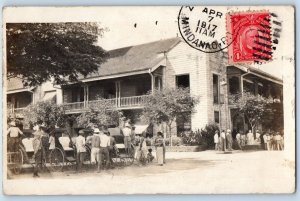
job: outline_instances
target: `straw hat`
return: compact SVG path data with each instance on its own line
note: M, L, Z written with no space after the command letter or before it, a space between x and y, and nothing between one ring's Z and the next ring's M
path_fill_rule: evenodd
M95 128L93 132L96 133L100 133L100 130L97 128Z

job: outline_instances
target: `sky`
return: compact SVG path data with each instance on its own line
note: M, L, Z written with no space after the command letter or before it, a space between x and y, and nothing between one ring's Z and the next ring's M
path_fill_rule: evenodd
M163 39L172 38L177 36L181 37L177 22L180 6L164 7L122 7L114 6L112 7L75 7L71 8L63 7L57 8L54 13L51 7L43 8L44 9L24 8L21 13L13 8L7 14L7 18L9 22L98 22L103 27L108 29L102 38L100 38L98 44L107 50L115 49L123 47L146 43ZM243 7L239 7L240 11L263 9L267 9L273 12L277 12L281 22L283 22L283 31L276 51L274 52L273 61L253 66L281 78L285 75L285 66L291 65L294 60L293 54L294 50L294 33L293 12L289 9L280 9L269 6L259 8ZM235 7L213 7L222 10L225 12L232 10L237 11Z

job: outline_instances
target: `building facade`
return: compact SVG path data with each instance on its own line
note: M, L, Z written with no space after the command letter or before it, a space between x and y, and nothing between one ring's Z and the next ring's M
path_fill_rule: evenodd
M219 125L220 129L245 130L250 129L243 117L239 114L237 109L229 100L229 95L240 93L246 90L254 94L259 94L266 97L271 97L282 102L283 86L282 80L255 68L245 65L232 65L228 63L227 53L222 51L212 54L201 52L190 47L179 38L173 38L109 51L110 57L107 62L102 65L97 72L93 73L86 77L80 79L80 83L69 85L65 85L58 89L52 90L56 95L55 99L58 104L63 104L68 115L76 115L86 111L89 105L94 102L100 101L104 98L110 101L120 110L131 119L132 123L139 123L137 116L142 110L143 106L143 102L147 97L149 92L154 89L164 90L164 88L189 87L191 95L198 97L199 101L193 114L186 114L189 118L184 120L178 119L171 130L174 135L185 130L195 130L200 129L211 123L215 123ZM13 101L14 110L27 105L38 100L43 100L50 96L45 97L48 91L44 91L45 87L41 86L27 91L17 91L11 90L8 86L7 97L8 103ZM155 125L154 132L165 129L162 125ZM27 94L28 98L20 98L23 94ZM15 100L11 97L18 97L19 105Z

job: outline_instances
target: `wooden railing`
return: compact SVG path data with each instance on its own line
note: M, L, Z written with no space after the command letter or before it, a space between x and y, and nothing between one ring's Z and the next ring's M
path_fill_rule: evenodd
M144 104L145 100L147 97L147 95L142 95L144 96L140 96L124 97L120 98L119 108L120 107L127 107L138 106L142 106Z
M14 113L21 113L27 108L25 107L21 108L14 108Z
M85 108L84 106L84 102L74 102L72 103L64 103L64 109L67 111L72 111L81 110Z
M86 102L80 102L68 103L64 103L64 107L67 113L75 112L79 112L83 110L85 110L90 106L96 105L98 104L102 104L107 101L107 103L113 105L118 108L125 109L127 109L139 107L143 107L143 105L148 95L143 95L141 96L122 97L120 98L108 99L94 100Z

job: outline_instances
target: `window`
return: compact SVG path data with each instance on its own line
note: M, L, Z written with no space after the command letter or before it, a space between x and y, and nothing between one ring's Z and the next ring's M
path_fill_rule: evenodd
M215 123L220 123L219 111L214 111L214 119Z
M219 76L214 74L213 75L213 102L216 104L220 103L219 102Z
M72 102L83 102L84 100L84 88L82 87L75 87L73 88L72 89Z
M239 78L237 77L233 77L229 78L229 93L231 94L235 94L239 93L240 89L239 82Z
M177 75L176 78L176 85L177 87L188 88L190 87L190 83L189 74L184 74L186 75Z

